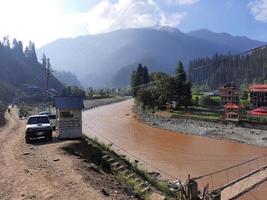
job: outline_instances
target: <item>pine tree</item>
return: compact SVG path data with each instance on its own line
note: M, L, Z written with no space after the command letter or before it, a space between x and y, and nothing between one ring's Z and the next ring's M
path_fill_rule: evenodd
M175 85L175 89L173 92L173 98L177 103L178 106L185 106L187 109L187 106L191 104L191 97L192 99L191 90L191 82L187 80L187 76L183 66L183 64L180 60L176 69L176 74L174 83Z
M21 56L22 54L23 56L23 45L22 41L19 41L18 44L18 50Z
M42 65L45 69L47 65L47 59L45 54L43 54L41 61L42 61Z
M176 69L176 76L178 80L178 81L183 82L185 82L187 80L186 73L184 69L184 68L183 64L180 60Z
M9 36L4 36L3 39L3 45L6 47L10 48L10 43Z
M142 64L139 64L136 71L136 76L135 80L136 82L136 86L139 86L144 84L143 69L143 68Z
M131 80L131 85L132 89L133 97L136 97L137 94L136 85L137 87L136 82L136 73L135 69L132 73Z
M21 41L18 42L14 37L12 44L12 49L15 53L15 54L19 56L23 56L24 55L23 52L23 45Z
M149 74L147 66L144 66L143 69L143 82L144 84L148 84L150 82L149 78Z
M35 48L35 44L31 41L30 40L28 47L25 48L25 56L32 62L36 62L34 63L38 62L37 59L36 51Z

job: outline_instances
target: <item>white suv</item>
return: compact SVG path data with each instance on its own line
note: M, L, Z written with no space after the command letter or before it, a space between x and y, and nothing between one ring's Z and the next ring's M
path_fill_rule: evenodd
M31 139L34 138L44 137L51 141L53 139L52 132L52 127L49 120L48 116L44 115L31 115L33 116L29 116L28 119L26 127L26 132L25 139L26 143L30 143Z

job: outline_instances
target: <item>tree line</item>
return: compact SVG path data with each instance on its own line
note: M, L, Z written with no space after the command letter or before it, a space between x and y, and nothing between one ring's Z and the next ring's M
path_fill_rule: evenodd
M191 84L184 69L183 63L180 60L176 69L175 77L170 75L162 72L154 72L149 75L148 69L145 65L143 68L142 64L139 64L136 70L133 71L131 79L131 85L133 96L138 104L142 106L143 110L147 107L151 107L152 109L156 108L161 109L166 108L166 104L170 104L173 102L175 102L177 108L180 106L185 106L187 109L187 106L191 105L192 101L191 88Z
M193 84L200 84L208 86L212 90L216 89L222 84L231 82L239 86L242 85L246 85L255 82L262 83L267 80L267 48L260 48L249 54L244 55L230 54L216 54L212 57L200 58L193 60L189 63L189 77ZM200 68L199 66L205 66Z
M8 36L4 36L3 39L3 41L0 41L0 48L6 48L12 50L16 55L17 56L21 57L25 57L30 61L34 63L38 63L38 59L37 58L35 46L34 42L30 41L29 42L28 46L26 46L24 50L22 41L19 41L15 38L13 39L12 44L11 44Z

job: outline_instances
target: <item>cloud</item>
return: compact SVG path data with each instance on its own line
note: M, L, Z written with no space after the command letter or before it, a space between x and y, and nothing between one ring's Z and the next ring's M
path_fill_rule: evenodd
M0 25L1 29L0 36L0 40L4 35L9 35L11 39L15 37L20 40L25 44L30 40L35 41L37 48L59 38L70 37L74 37L86 34L94 34L112 31L117 29L130 28L150 27L159 25L176 27L180 24L186 13L182 12L178 13L168 14L159 7L155 0L104 0L84 12L74 12L70 13L66 12L62 6L63 0L26 0L22 1L16 0L0 0Z
M267 23L267 0L255 0L251 2L248 5L250 9L250 11L253 15L256 20L262 22Z
M77 36L83 33L87 33L86 26L86 17L83 13L65 14L61 9L62 6L59 0L48 0L44 1L30 0L19 1L15 0L0 0L1 5L0 10L0 28L1 26L0 38L6 35L9 35L11 39L15 37L16 38L23 41L24 45L26 45L30 39L35 42L37 47L41 46L56 39L64 37L72 37Z
M156 25L165 26L169 26L176 27L180 24L186 13L182 13L166 14L158 5L154 0L119 0L115 3L112 3L108 0L104 0L95 6L90 10L86 13L87 19L87 29L90 34L95 34L104 32L108 32L114 30L126 28L136 28L158 26Z
M199 0L167 0L165 1L169 4L187 5L189 5L197 3Z

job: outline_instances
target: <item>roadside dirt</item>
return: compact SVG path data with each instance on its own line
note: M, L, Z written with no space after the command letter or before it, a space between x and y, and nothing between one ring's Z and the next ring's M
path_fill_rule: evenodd
M54 141L50 143L43 141L34 142L33 144L27 145L24 140L24 121L17 118L17 110L14 108L11 113L5 115L7 122L5 126L0 129L0 199L8 200L19 199L55 199L59 200L71 199L75 200L82 199L96 200L105 199L132 199L132 197L128 196L124 190L114 179L112 175L104 173L98 173L89 168L87 163L78 157L70 154L63 150L62 147L73 143L77 143L77 141L61 141L54 138ZM109 193L109 197L103 194L103 189Z

